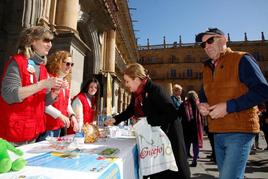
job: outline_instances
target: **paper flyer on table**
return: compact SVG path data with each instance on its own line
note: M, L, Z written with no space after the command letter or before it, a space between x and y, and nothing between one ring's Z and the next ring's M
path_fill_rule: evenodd
M62 169L67 170L71 170L87 172L101 172L111 164L113 163L115 159L107 158L103 156L95 154L82 153L72 152L50 152L36 156L27 159L28 164L26 165L31 166L38 166L50 168Z

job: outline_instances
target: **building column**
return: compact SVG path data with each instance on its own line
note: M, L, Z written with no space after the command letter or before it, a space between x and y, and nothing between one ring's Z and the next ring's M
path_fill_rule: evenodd
M75 31L76 33L77 27L77 21L78 15L79 9L78 11L79 5L79 0L58 0L57 3L57 8L55 24L56 22L56 28L61 31Z
M106 72L115 73L115 54L116 38L116 32L115 30L111 30L106 33L106 53L104 67L104 71Z
M56 12L57 6L57 0L51 0L50 5L49 18L49 22L53 25L55 25Z
M106 87L107 85L106 91L107 91L105 96L104 94L104 98L106 106L107 114L111 114L112 112L112 101L113 95L111 89L113 89L113 85L112 81L113 79L113 75L115 72L115 38L116 34L114 30L111 30L105 33L105 45L104 49L103 70L104 73L103 73L106 79Z
M124 104L123 108L125 109L123 109L124 111L127 107L129 103L128 104L129 97L129 93L128 95L127 91L125 91L124 96Z
M111 73L107 73L107 84L106 93L107 91L106 95L107 93L106 100L106 108L107 114L111 115L112 113L112 100L113 96L112 92L113 86L113 79L111 75L109 74Z
M124 97L124 91L125 91L121 86L120 88L118 102L119 109L118 107L118 113L121 113L123 111Z
M36 25L49 25L50 12L51 8L51 0L25 0L24 3L24 7L22 17L22 27L28 27L26 28ZM56 0L52 0L54 1Z

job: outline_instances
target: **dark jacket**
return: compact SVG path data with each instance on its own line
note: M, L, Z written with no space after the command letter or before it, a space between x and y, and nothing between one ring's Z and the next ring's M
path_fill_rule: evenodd
M187 160L187 158L183 136L182 126L180 121L179 121L177 113L175 108L169 96L164 92L162 88L155 84L149 79L145 86L143 96L142 109L144 114L147 118L148 123L152 126L161 126L162 130L166 133L170 140L173 150L173 151L179 171L179 174L174 172L170 172L169 178L190 178L190 172ZM134 112L134 96L132 95L131 101L126 110L119 115L115 116L116 122L115 124L117 124L128 119L133 116Z

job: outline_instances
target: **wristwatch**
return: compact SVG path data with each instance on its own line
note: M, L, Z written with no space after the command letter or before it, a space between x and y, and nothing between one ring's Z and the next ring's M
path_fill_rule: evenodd
M74 115L75 118L75 114L71 114L69 117L70 120Z

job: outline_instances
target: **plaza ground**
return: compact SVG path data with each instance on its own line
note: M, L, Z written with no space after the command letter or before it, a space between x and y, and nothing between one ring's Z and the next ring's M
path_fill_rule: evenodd
M202 149L200 151L200 155L198 161L197 167L190 167L192 176L191 178L198 179L211 179L218 178L218 173L217 166L212 162L210 158L206 157L211 154L211 147L208 139L207 136L204 136L204 145ZM250 155L247 164L245 175L245 179L268 179L268 150L257 150L255 154L254 155ZM260 133L259 141L260 145L259 147L263 148L263 149L267 147L264 137L263 133ZM189 164L191 163L191 159L189 159Z

